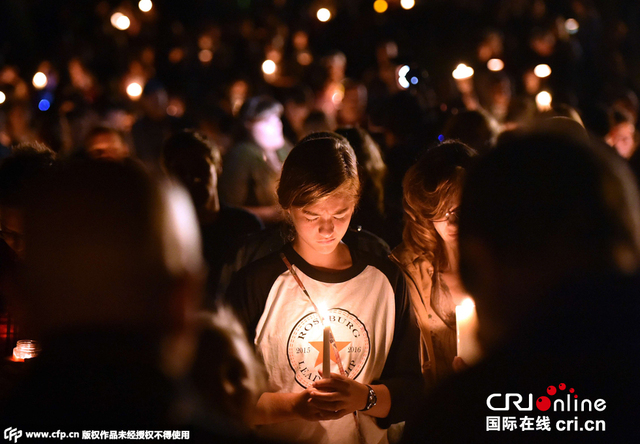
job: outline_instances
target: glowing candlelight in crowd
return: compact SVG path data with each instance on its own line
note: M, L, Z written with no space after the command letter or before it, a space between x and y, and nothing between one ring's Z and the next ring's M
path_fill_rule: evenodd
M322 368L323 375L323 379L330 379L330 366L331 360L330 355L331 351L330 338L330 327L325 325L323 332L323 370Z
M388 8L388 3L384 0L376 0L373 5L375 12L380 13L384 13Z
M453 72L452 74L453 78L457 80L461 80L469 78L473 76L474 72L473 68L470 67L463 63L460 63Z
M208 63L212 61L213 55L212 51L208 49L201 49L203 50L199 51L198 56L199 60L203 63Z
M501 59L495 58L493 58L487 61L487 67L490 71L497 72L501 71L504 67L504 63Z
M565 29L569 34L573 34L577 33L579 29L579 25L577 21L577 20L570 18L565 21Z
M4 92L0 91L0 104L4 103L6 99L6 94L5 96Z
M320 8L317 12L317 16L318 20L322 22L326 22L330 20L331 18L331 12L326 8Z
M551 109L551 107L552 97L550 93L546 91L542 91L536 95L536 103L539 111L545 111Z
M548 77L551 73L551 68L546 64L538 64L534 69L534 74L539 78L544 78Z
M153 5L153 4L151 0L140 0L140 1L138 4L139 9L143 12L148 12L152 9Z
M406 10L412 9L415 5L415 0L401 0L401 2L400 3L402 8Z
M48 79L46 75L42 72L37 72L34 76L32 82L35 88L40 89L41 89L45 88L48 83Z
M32 358L36 357L41 350L38 343L32 340L18 340L16 346L13 351L13 355L15 359L19 360L23 360Z
M313 60L313 58L311 54L307 51L302 51L297 55L297 59L298 63L304 66L310 65Z
M406 89L410 86L409 82L406 77L410 70L410 68L408 65L404 65L398 69L398 83L401 88Z
M125 15L119 12L117 12L112 15L110 20L113 27L114 26L116 29L121 30L125 30L129 28L130 26L130 19Z
M133 100L138 100L140 97L142 93L143 88L140 84L136 82L132 82L127 86L126 91L129 97Z
M476 339L477 325L477 316L474 302L471 298L467 298L462 301L461 305L457 305L455 310L456 314L457 348L457 356L461 357L467 364L474 363L480 356L480 349Z
M276 63L272 60L268 59L264 61L262 65L262 69L263 73L267 75L271 75L275 73L277 68Z

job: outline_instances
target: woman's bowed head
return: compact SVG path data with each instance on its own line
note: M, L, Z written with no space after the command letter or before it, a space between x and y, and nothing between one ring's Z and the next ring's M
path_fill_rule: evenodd
M292 228L293 248L312 265L321 268L337 270L348 268L351 264L349 250L341 241L347 230L360 194L360 182L358 177L356 155L345 138L333 133L322 132L309 135L299 142L289 155L284 165L278 189L278 199Z

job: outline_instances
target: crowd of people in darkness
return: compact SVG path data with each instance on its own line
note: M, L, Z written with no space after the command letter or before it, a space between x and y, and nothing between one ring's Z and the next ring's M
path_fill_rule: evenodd
M375 1L316 1L102 2L5 2L0 65L0 426L27 430L183 430L196 442L285 442L335 444L534 442L630 442L640 438L639 382L633 371L640 363L640 149L640 8L635 0ZM524 412L489 409L493 394L554 395L565 383L578 400L605 400L606 408L596 411L531 407L532 429L507 428L507 418ZM472 360L460 356L457 308L469 298L476 304L478 354ZM19 340L35 340L37 356L23 360L13 354ZM581 429L592 416L607 428L590 434ZM558 428L576 413L576 430ZM319 21L319 7L328 7L329 20ZM498 416L498 430L488 426Z

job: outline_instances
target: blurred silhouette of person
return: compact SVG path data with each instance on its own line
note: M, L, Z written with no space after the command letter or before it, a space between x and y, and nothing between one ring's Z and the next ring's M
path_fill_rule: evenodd
M14 148L10 156L0 164L0 319L0 355L5 356L10 356L20 333L13 311L8 303L10 298L19 298L23 288L18 280L18 265L24 258L24 217L25 195L28 189L37 178L53 167L56 157L55 153L46 146L36 142L19 144Z
M179 129L181 124L180 119L171 116L167 114L168 97L165 87L157 79L153 79L145 84L140 101L143 113L141 117L133 124L131 134L133 139L135 152L138 158L149 164L156 165L160 159L162 144L167 137Z
M323 85L316 95L316 100L315 107L324 112L332 126L335 126L337 119L337 112L344 96L344 88L342 84L345 77L345 73L347 61L345 54L340 51L335 50L324 56L321 62L326 74Z
M13 148L11 155L3 161L0 167L0 235L3 241L14 251L17 256L22 257L24 246L23 240L24 232L23 213L24 207L25 191L34 180L54 163L56 155L52 150L45 145L37 142L19 144Z
M289 141L296 142L304 137L304 130L303 126L305 121L311 110L312 100L312 94L310 89L305 86L299 86L288 89L283 100L283 117L284 133Z
M14 100L9 100L4 107L5 120L4 125L4 130L2 136L3 142L7 147L15 144L26 143L38 139L37 134L32 125L32 114L30 105L28 101L16 99Z
M406 275L414 309L421 332L421 361L423 374L428 382L442 380L454 370L454 359L457 354L455 307L468 295L460 282L457 227L458 211L464 176L477 152L460 142L448 141L428 150L406 174L403 183L403 204L405 213L404 220L403 243L393 250L391 259L399 265Z
M330 121L324 111L320 110L312 110L307 116L304 120L303 125L303 132L304 136L317 132L323 132L330 131L334 130L335 126Z
M508 139L482 158L469 173L461 197L459 229L460 267L463 284L475 299L479 324L478 338L486 354L484 360L441 385L424 404L418 415L423 421L406 430L405 443L502 442L624 442L638 437L639 383L635 373L627 370L639 366L640 286L640 214L638 189L624 161L601 147L564 136L535 133ZM576 432L587 420L605 420L604 432ZM522 395L521 411L504 399L508 392ZM604 399L605 409L594 410L583 401ZM503 417L516 420L516 432L505 431ZM487 419L496 415L499 431L489 431ZM579 418L574 429L566 429L567 421ZM522 424L533 423L534 431L521 431ZM546 416L549 420L549 432L541 428ZM566 402L582 403L562 406Z
M128 145L119 131L113 128L105 126L97 126L90 130L88 134L84 145L85 151L90 157L98 159L117 160L121 160L129 157L131 153Z
M337 111L337 121L338 125L343 127L356 126L364 126L366 122L365 112L367 108L367 90L364 84L350 79L343 80L344 96Z
M96 108L100 101L103 94L102 86L85 62L77 57L72 57L67 64L69 83L63 87L60 96L60 122L63 143L62 152L69 153L81 148L86 139L89 132L92 128L99 124L100 118Z
M222 202L232 206L241 207L255 214L266 224L273 224L282 218L277 204L276 185L284 160L291 148L283 134L283 125L280 119L283 109L282 104L267 96L258 96L249 99L244 103L240 111L240 125L237 145L232 147L224 159L225 167L219 183L220 198Z
M442 134L447 139L456 139L481 153L488 151L492 146L495 133L495 129L497 125L493 119L486 115L484 111L475 110L473 111L464 111L450 117L445 124Z
M537 112L535 102L529 98L524 96L517 96L510 101L508 110L502 125L502 131L511 131L528 127L534 119Z
M384 190L387 171L380 148L371 137L368 132L361 128L341 128L335 131L347 139L355 152L358 163L358 170L362 186L360 200L351 221L352 227L361 227L386 240L386 231L384 203Z
M24 276L28 291L24 297L13 302L33 338L41 341L42 353L33 360L31 370L0 410L3 423L23 428L95 427L105 429L190 430L190 436L197 441L246 442L242 430L234 428L219 418L203 414L193 393L184 382L184 376L190 367L196 342L196 324L192 317L199 308L204 272L195 212L186 191L174 184L155 180L134 162L75 161L55 170L32 189L25 212L26 259Z
M610 124L610 128L605 137L606 143L614 148L620 156L626 159L631 159L637 148L636 132L635 123L632 116L628 113L620 109L612 109L609 114Z
M404 176L408 170L418 159L424 148L425 133L424 116L423 108L417 97L407 91L401 91L390 97L386 104L385 110L386 114L384 127L385 131L385 142L383 148L384 160L388 169L388 175L385 192L385 209L387 217L387 235L390 245L398 245L402 240L402 220L403 216L402 199L402 183Z
M202 251L208 267L206 307L211 307L223 264L231 259L237 247L236 243L247 235L261 230L263 226L259 219L251 213L242 209L221 204L218 195L218 176L222 168L221 156L215 145L205 136L197 131L185 130L171 136L163 145L162 163L166 170L180 181L190 193L198 218L203 242Z
M202 330L199 336L197 353L191 372L192 380L201 393L208 408L219 415L224 416L237 424L253 424L255 406L259 394L266 389L266 375L264 369L255 356L253 348L249 343L243 328L231 310L221 306L213 312L203 312L198 315Z

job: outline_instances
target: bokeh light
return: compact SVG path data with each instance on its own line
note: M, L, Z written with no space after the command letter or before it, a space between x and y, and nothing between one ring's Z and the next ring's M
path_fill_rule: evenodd
M457 80L460 80L469 78L473 76L474 72L473 68L470 67L463 63L460 63L452 73L453 78Z
M297 60L300 65L307 66L311 64L313 60L311 53L307 51L302 51L304 52L300 52L297 56Z
M203 63L208 63L212 61L213 55L212 51L208 49L204 49L200 51L199 50L198 56L199 60Z
M127 86L126 91L129 97L133 100L138 100L140 97L142 93L143 88L140 84L136 82L132 82Z
M534 69L534 74L539 78L544 78L548 77L551 73L551 68L546 64L538 64Z
M331 12L326 8L320 8L317 12L317 16L318 20L322 22L326 22L330 20L331 18Z
M148 12L152 9L153 5L153 4L151 0L140 0L140 1L138 4L139 9L143 12Z
M388 5L387 1L383 0L376 0L373 5L375 12L379 13L383 13L388 9Z
M121 30L125 30L129 28L131 23L129 18L125 15L119 12L115 12L111 17L111 23L116 29Z
M398 84L399 84L401 88L405 89L409 88L410 84L406 77L410 70L410 68L408 65L404 65L398 69Z
M545 111L551 109L552 98L551 94L547 91L542 91L536 95L536 103L539 111Z
M4 103L6 99L6 94L5 96L4 92L0 91L0 104Z
M42 89L45 88L48 83L48 79L46 75L42 72L37 72L34 76L32 82L34 87L38 89Z
M51 105L48 99L42 99L38 104L38 109L41 111L45 111L49 110Z
M487 67L490 71L497 72L501 71L504 67L504 63L501 59L495 58L493 58L487 61Z
M400 3L402 8L406 10L412 9L415 5L415 0L401 0Z
M271 75L275 73L277 68L276 63L272 60L267 59L263 62L262 66L262 70L264 74Z
M570 34L575 34L577 33L579 29L579 25L577 21L577 20L570 18L565 21L565 30Z

